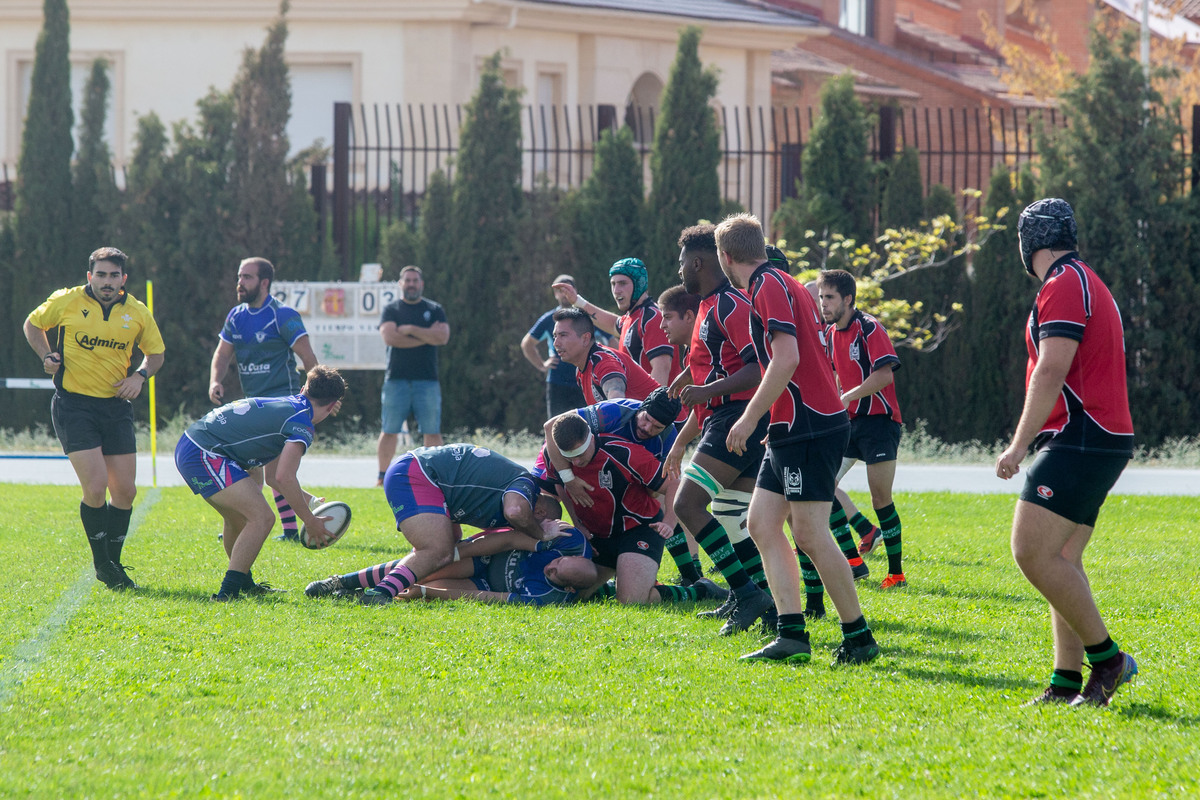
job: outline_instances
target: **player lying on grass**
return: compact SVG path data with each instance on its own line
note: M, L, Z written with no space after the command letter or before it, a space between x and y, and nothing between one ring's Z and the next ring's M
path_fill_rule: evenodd
M489 602L506 602L538 605L574 603L580 591L595 586L600 576L591 559L592 550L585 536L577 528L564 528L560 537L541 542L508 527L485 531L454 546L452 562L397 595L395 599L471 599ZM395 560L352 573L337 575L309 584L304 592L310 597L345 596L374 587L401 562Z
M309 371L301 394L278 398L249 398L219 407L189 427L175 449L176 467L194 493L200 495L221 514L223 521L222 541L230 561L219 591L211 597L215 602L236 599L241 593L260 594L270 590L265 584L255 584L250 570L276 519L273 511L265 502L260 484L252 479L251 470L274 463L274 470L267 470L272 489L284 497L306 526L309 538L318 545L330 537L322 520L310 512L296 474L300 461L314 439L314 427L336 410L347 386L337 370L319 364Z
M536 541L558 537L560 511L556 499L541 495L531 474L520 465L496 453L471 444L459 443L416 449L391 464L385 475L383 489L400 531L413 547L377 584L363 594L361 602L371 605L386 605L401 592L451 563L454 545L462 538L460 525L486 529L508 525Z

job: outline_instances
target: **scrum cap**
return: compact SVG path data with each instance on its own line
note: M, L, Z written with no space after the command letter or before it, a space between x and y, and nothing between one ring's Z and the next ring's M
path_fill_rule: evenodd
M663 425L671 425L678 417L682 407L680 400L669 397L666 388L660 387L653 391L643 400L640 409L646 411L650 416Z
M1073 250L1077 248L1077 226L1071 206L1062 198L1044 198L1029 205L1020 215L1017 228L1020 235L1022 264L1030 275L1035 275L1032 266L1032 257L1035 252L1042 249Z
M614 263L609 272L610 277L620 274L630 278L633 283L633 301L635 301L648 291L648 278L646 266L639 258L624 258Z

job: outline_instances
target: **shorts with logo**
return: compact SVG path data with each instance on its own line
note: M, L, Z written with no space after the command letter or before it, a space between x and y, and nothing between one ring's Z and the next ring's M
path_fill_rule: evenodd
M784 496L788 502L831 502L834 496L837 475L849 436L848 430L843 429L834 433L812 439L780 444L769 443L755 485L770 492Z
M382 415L382 431L388 434L399 434L411 412L416 418L421 435L440 434L441 408L441 393L439 380L389 380L384 382L381 393Z
M477 589L484 591L493 591L489 578L491 556L473 557L473 574L471 579Z
M121 455L136 453L136 441L131 403L119 397L99 398L56 389L51 402L52 424L65 454L100 447L103 455Z
M657 564L661 560L665 542L661 535L653 528L648 525L642 525L606 538L595 537L590 541L594 552L593 560L598 566L615 569L620 555L627 553L635 553L649 557Z
M701 439L696 451L740 470L740 476L757 476L767 446L761 443L766 436L769 424L769 414L764 414L753 432L746 441L746 448L743 454L738 455L729 451L726 445L729 430L741 416L747 404L744 400L719 405L705 421Z
M250 477L249 473L231 459L212 453L195 444L186 434L179 438L175 452L175 462L179 473L194 493L206 499L241 480Z
M395 517L398 529L403 520L419 514L436 514L449 517L443 492L424 473L417 458L410 453L403 456L392 464L386 472L383 485L387 501Z
M1109 455L1094 454L1055 448L1045 448L1039 451L1027 471L1025 483L1020 495L1020 499L1042 507L1077 524L1094 527L1101 507L1112 488L1130 459L1123 454Z
M850 422L850 436L844 457L860 460L869 465L896 460L898 452L902 426L885 414L874 414L853 418Z

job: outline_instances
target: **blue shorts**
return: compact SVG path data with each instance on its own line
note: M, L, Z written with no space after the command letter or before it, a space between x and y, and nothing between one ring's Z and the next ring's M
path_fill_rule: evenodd
M185 435L179 439L175 452L175 461L178 471L192 491L206 499L241 480L251 476L233 460L215 454L201 448Z
M396 519L397 529L404 520L419 514L437 514L449 517L443 491L425 475L416 457L409 453L392 463L386 472L383 485L387 501Z
M405 422L411 414L415 415L420 433L424 435L440 434L441 408L441 393L439 380L390 380L384 382L381 393L382 415L382 432L388 434L397 434L401 432Z

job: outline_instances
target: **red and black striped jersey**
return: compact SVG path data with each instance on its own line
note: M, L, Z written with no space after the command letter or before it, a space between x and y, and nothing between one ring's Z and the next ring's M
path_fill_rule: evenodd
M1088 453L1133 455L1133 429L1128 401L1123 331L1120 312L1108 288L1085 262L1072 252L1056 261L1047 272L1028 320L1026 339L1028 354L1026 389L1037 361L1041 342L1050 337L1065 337L1078 341L1079 345L1056 403L1040 432L1035 446L1069 449Z
M875 317L856 309L845 329L838 329L834 324L826 328L826 345L843 393L858 387L875 371L881 368L899 369L900 361L888 334ZM894 381L881 391L855 401L847 409L850 418L872 415L886 415L898 423L902 423Z
M722 285L701 299L687 355L687 362L693 383L702 386L724 379L737 372L746 364L757 362L750 330L751 305L746 295L725 281ZM701 424L716 408L729 402L749 400L755 392L753 388L735 394L714 397L704 405L694 408Z
M791 276L765 262L751 275L750 292L752 311L750 316L751 334L757 358L764 374L772 358L772 339L775 334L784 334L795 338L800 361L787 386L770 408L769 442L778 443L811 439L846 429L849 423L836 386L828 355L822 341L823 327L817 306L808 291Z
M657 357L667 355L671 356L671 363L668 381L674 380L681 370L681 357L677 348L671 345L661 327L662 314L654 301L648 298L627 313L619 317L616 324L619 351L630 355L646 373L651 373L651 360Z
M659 491L666 479L660 472L661 463L643 447L618 437L601 434L595 437L596 451L591 461L585 467L573 467L574 475L594 487L589 494L594 504L588 508L576 506L577 521L583 524L595 537L604 538L656 521L661 513L661 506L649 491ZM546 481L561 486L562 480L546 455L544 445L539 464L544 466Z
M612 377L620 377L626 382L625 397L637 400L644 400L658 385L648 373L637 364L629 354L598 345L593 345L584 368L577 373L577 381L589 406L607 399L603 392L603 384Z

